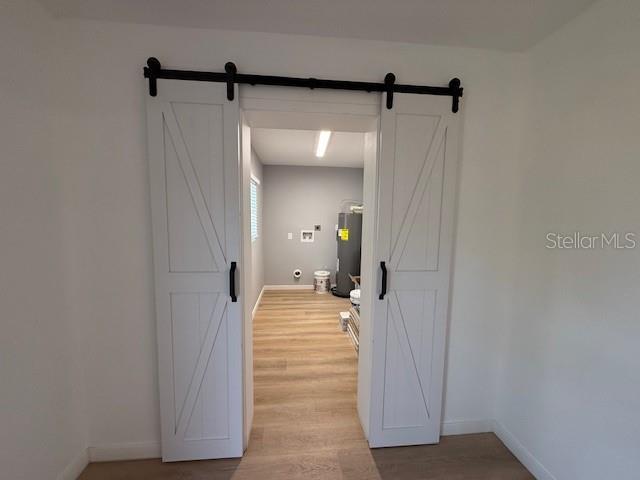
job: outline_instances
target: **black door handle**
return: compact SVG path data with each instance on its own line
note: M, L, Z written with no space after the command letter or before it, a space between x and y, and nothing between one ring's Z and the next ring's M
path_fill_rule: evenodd
M386 266L384 261L380 261L380 266L382 273L382 280L381 291L379 297L380 300L383 300L387 292L387 271Z
M230 290L230 294L231 300L233 302L237 302L235 275L237 265L235 261L231 263L229 274Z

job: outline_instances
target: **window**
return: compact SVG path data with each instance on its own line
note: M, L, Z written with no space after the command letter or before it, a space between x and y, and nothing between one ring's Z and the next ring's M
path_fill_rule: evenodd
M252 175L250 182L250 215L251 237L252 242L259 238L259 226L258 209L259 205L258 192L259 180Z

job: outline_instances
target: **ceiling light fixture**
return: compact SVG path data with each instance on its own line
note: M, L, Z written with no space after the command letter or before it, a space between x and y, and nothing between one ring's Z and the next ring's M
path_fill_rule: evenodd
M332 131L320 131L317 137L316 148L316 154L315 152L316 157L320 158L324 157L329 143Z

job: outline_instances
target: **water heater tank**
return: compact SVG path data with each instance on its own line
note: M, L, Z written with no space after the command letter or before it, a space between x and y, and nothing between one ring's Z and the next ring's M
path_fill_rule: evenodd
M337 241L337 257L336 286L333 293L337 296L348 298L354 285L349 276L349 275L360 276L360 268L362 225L362 213L338 213L338 228L336 237Z

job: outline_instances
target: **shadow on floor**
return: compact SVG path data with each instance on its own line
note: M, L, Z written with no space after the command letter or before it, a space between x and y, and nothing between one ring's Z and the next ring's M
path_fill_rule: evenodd
M490 433L442 437L439 444L402 447L379 448L350 454L337 452L343 480L427 480L533 480L534 478L514 456L506 448L494 434Z
M402 447L371 449L371 455L381 480L398 480L447 479L528 480L535 479L508 450L494 434L473 434L443 437L439 444Z
M142 479L165 480L232 480L242 459L224 459L220 460L162 463L160 459L93 463L88 466L77 480L127 480Z

